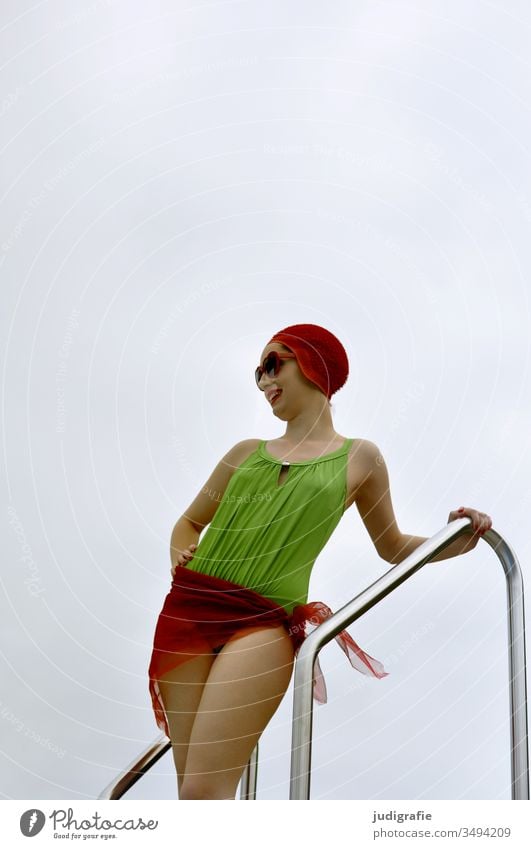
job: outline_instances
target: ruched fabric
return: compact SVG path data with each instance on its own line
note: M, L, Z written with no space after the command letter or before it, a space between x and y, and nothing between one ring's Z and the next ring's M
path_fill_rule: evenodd
M156 724L170 738L166 715L158 683L168 672L196 656L208 654L234 637L240 637L260 629L283 625L291 638L296 655L308 634L307 624L316 626L333 614L331 608L319 601L296 605L290 613L282 606L248 588L224 579L203 574L188 567L177 566L170 590L166 597L157 621L149 670L149 687ZM381 679L387 675L381 663L370 656L359 647L345 629L334 638L354 668L361 673ZM313 697L320 705L327 702L326 684L317 657L313 672Z

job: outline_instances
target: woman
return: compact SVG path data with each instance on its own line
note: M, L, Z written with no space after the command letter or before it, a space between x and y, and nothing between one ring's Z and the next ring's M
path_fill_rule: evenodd
M328 330L314 324L298 324L274 334L264 349L254 376L275 416L287 424L284 436L274 440L246 439L232 447L217 465L204 487L175 525L170 546L173 582L157 622L149 671L150 691L157 724L171 738L180 799L234 799L239 781L257 741L285 695L293 670L294 658L305 637L306 622L317 625L332 613L323 602L306 602L313 563L347 508L355 503L379 555L390 564L400 563L426 539L400 533L394 514L386 465L376 445L368 440L341 437L334 429L329 399L348 379L348 359L342 343ZM489 515L463 507L450 513L448 521L469 515L474 521L466 533L433 560L447 559L475 548L479 537L492 525ZM364 652L345 630L335 638L356 670L377 678L387 675L380 663ZM327 700L324 680L317 661L314 667L314 696L321 704ZM208 524L209 528L198 545L200 534Z

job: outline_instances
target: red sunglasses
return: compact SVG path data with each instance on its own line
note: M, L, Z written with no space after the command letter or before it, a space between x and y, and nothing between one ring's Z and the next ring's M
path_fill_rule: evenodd
M296 358L295 354L282 354L276 351L271 351L265 358L261 366L258 366L255 371L255 379L259 389L264 391L259 384L264 372L270 378L276 377L280 371L282 359Z

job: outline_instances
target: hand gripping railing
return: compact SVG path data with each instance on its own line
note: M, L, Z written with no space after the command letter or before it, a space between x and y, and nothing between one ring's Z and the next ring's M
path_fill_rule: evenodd
M315 659L321 648L414 573L465 532L471 520L467 517L452 522L422 544L406 559L389 570L375 582L308 635L299 650L295 664L290 791L290 799L309 799L311 750L313 670ZM511 548L497 532L491 529L483 536L498 555L506 574L508 614L510 704L511 718L511 754L512 798L516 800L529 799L529 780L524 606L522 574L517 559ZM171 743L163 733L102 791L98 799L120 799L171 747ZM257 744L247 765L240 784L240 799L256 799L258 748Z
M391 569L346 605L321 624L307 636L299 650L295 667L290 788L290 799L309 799L311 758L313 666L319 650L342 630L364 614L456 539L464 533L471 520L466 517L451 522L435 535L424 542L409 556ZM512 800L529 800L529 775L524 607L522 574L516 556L506 541L492 528L483 537L497 553L506 574L509 648L509 680L510 688Z

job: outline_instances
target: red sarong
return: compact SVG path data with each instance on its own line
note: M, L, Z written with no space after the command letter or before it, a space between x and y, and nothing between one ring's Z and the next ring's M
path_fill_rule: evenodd
M223 579L206 575L189 568L177 566L170 591L166 597L155 630L153 648L149 669L149 687L156 723L166 736L170 736L158 683L165 673L196 656L203 654L211 654L212 650L226 643L235 635L239 637L262 628L284 625L292 640L295 656L307 635L306 622L317 626L332 615L331 609L322 602L311 602L296 606L290 616L285 608L245 587ZM363 651L355 642L347 631L343 630L335 638L353 667L364 674L381 679L387 675L382 664ZM313 697L320 705L327 702L326 684L317 657L314 663L313 678Z

